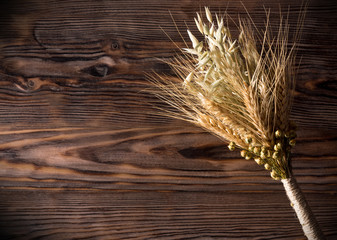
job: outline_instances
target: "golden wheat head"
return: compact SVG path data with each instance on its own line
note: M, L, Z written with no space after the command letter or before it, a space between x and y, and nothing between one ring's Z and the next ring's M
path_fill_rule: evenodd
M292 101L291 92L294 87L294 74L295 44L289 49L287 20L281 18L276 38L271 33L271 28L269 24L269 13L267 13L267 22L264 31L258 31L253 22L249 20L240 20L238 25L239 35L237 39L233 39L230 31L227 27L223 17L212 15L208 8L205 8L206 22L197 14L195 21L196 25L203 38L201 42L187 29L193 47L182 49L183 54L177 57L170 65L182 81L178 83L163 84L165 77L157 75L161 80L154 83L161 89L159 97L179 111L170 113L175 117L190 121L229 142L229 150L241 149L241 156L247 159L253 159L259 164L271 171L271 176L275 179L285 179L290 175L289 158L290 149L295 143L295 125L288 120Z

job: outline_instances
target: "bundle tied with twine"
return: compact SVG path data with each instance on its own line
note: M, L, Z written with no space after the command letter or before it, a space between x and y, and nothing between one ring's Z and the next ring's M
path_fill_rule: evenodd
M237 25L239 33L238 38L234 40L228 28L228 22L215 13L215 20L207 6L205 10L206 21L197 13L195 23L204 40L200 42L188 29L187 31L193 47L181 48L182 54L178 56L169 64L179 77L180 82L167 82L164 76L157 74L151 77L157 89L156 95L175 109L167 114L171 116L191 122L218 136L227 143L230 150L240 149L242 157L248 160L253 159L258 164L269 170L272 178L276 180L281 180L291 204L295 211L305 234L308 239L324 239L323 234L291 171L290 158L291 148L296 144L296 126L289 118L292 102L291 93L295 85L295 69L296 43L300 32L298 27L291 47L289 47L288 35L289 29L288 20L281 17L276 36L273 35L269 20L270 11L266 11L267 20L263 31L258 30L251 19L240 19ZM303 22L304 14L301 14L298 21L300 27Z

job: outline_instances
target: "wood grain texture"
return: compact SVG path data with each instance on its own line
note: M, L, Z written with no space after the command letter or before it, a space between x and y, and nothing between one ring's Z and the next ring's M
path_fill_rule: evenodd
M154 71L174 77L172 71L160 59L171 59L177 52L176 45L183 46L183 42L171 18L170 11L183 37L187 39L185 23L195 33L193 18L206 2L185 0L175 1L101 1L75 0L67 1L18 0L1 3L0 13L0 239L290 239L305 239L280 183L271 179L267 172L253 162L241 159L237 152L230 152L219 139L187 123L161 116L156 107L167 107L145 91L150 86L144 74ZM337 3L332 0L312 0L308 7L299 54L302 58L296 89L292 118L299 124L298 143L293 152L293 166L295 174L328 239L337 239L337 86L336 82L337 68ZM272 9L272 23L278 20L279 5L285 11L290 5L290 22L295 24L302 1L271 1L245 0L244 4L258 26L263 26L265 14L262 5ZM238 13L242 16L247 14L239 1L207 1L209 7L215 11L227 10L235 20ZM173 39L172 43L163 30Z

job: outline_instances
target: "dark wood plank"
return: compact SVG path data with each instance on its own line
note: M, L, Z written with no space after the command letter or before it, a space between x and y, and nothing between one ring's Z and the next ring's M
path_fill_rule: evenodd
M286 196L275 193L261 193L254 196L246 193L228 193L220 191L208 193L196 192L160 192L146 191L141 194L137 192L77 191L39 191L3 191L0 197L0 209L2 213L0 220L3 234L16 239L27 239L27 237L37 239L194 239L303 239L301 231L292 211L287 202ZM335 217L333 211L336 211L335 198L327 194L307 194L311 204L326 233L330 234L336 232L334 226L328 224L327 219ZM35 201L39 205L31 205Z
M221 141L199 129L178 126L180 128L133 128L118 130L78 128L9 131L1 134L6 141L0 144L1 174L2 186L6 188L43 188L108 189L132 190L207 191L272 191L279 188L279 182L270 180L267 172L253 162L241 159L236 152L230 152ZM321 136L306 136L300 132L298 146L295 150L293 164L297 175L310 186L303 185L303 189L313 191L336 190L335 174L337 161L335 150L329 146L336 146L337 140L337 134L327 137L323 132Z
M187 123L161 116L155 106L167 107L145 91L150 86L144 74L153 70L174 77L171 70L159 59L170 59L178 52L175 45L184 46L170 15L170 11L183 37L187 39L185 23L195 32L193 17L205 5L206 1L88 1L16 0L1 3L0 29L0 232L3 239L232 239L303 239L301 230L280 183L272 180L267 172L253 162L240 159L238 152L229 152L220 140ZM298 143L293 153L293 165L294 171L328 239L337 238L337 152L337 96L336 92L337 56L337 3L331 0L314 0L309 3L299 54L302 58L296 90L292 117L299 124ZM245 5L258 26L263 26L264 16L263 5L272 9L272 23L278 19L279 4L285 12L290 5L290 22L295 23L302 1L268 1L246 0ZM240 2L207 1L213 11L226 10L236 19L237 14L247 15ZM163 30L173 39L172 43Z

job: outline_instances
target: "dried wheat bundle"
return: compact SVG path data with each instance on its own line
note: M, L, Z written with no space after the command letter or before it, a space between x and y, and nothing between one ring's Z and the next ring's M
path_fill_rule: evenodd
M295 71L294 67L297 37L295 37L293 45L289 48L288 33L289 28L287 20L281 18L277 34L273 36L269 22L269 13L267 12L266 28L259 32L252 21L240 19L238 24L239 36L234 40L223 18L215 14L215 19L207 7L205 9L206 21L197 13L195 20L196 25L203 38L201 42L188 30L188 34L193 47L182 49L183 54L177 57L170 64L182 81L178 83L167 84L164 77L157 75L160 79L154 83L160 90L156 95L179 111L169 111L170 116L189 121L220 137L227 142L230 150L241 149L241 156L248 160L253 159L269 171L273 179L282 181L288 196L308 239L325 239L309 207L292 174L290 163L290 156L291 148L295 145L296 131L295 124L289 120L289 116L292 102L291 92L294 88L295 76ZM299 22L304 20L300 17Z

